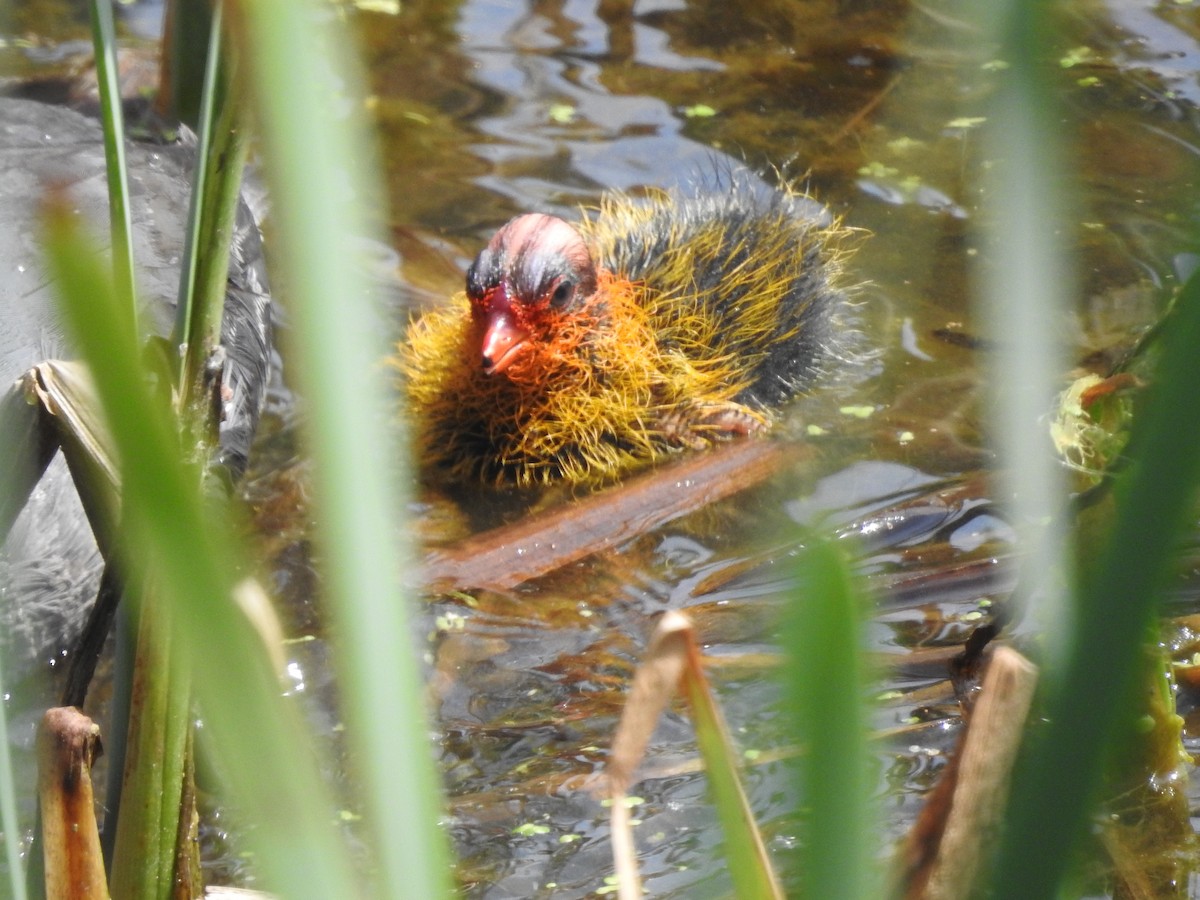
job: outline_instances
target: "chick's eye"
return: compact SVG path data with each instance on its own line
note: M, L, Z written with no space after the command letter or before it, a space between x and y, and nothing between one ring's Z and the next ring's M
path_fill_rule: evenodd
M562 280L555 288L551 296L551 305L555 307L561 307L571 300L574 294L575 286L574 282L569 280Z

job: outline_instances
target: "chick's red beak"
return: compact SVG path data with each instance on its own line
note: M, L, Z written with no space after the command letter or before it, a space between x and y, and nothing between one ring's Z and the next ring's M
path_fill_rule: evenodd
M484 329L480 350L481 362L485 373L489 375L500 373L510 365L525 347L528 332L518 324L505 286L501 284L490 293L483 308Z
M481 354L483 367L486 374L493 375L501 372L510 365L522 350L528 336L527 332L517 325L509 314L497 312L488 317L486 327L481 346Z

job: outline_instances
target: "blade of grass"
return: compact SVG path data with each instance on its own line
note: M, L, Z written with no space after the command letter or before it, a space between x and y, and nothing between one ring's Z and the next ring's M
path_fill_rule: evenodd
M354 896L357 887L347 855L333 831L334 808L295 710L281 699L275 674L257 635L232 598L235 579L244 565L226 509L200 497L200 472L182 464L181 447L167 410L149 392L126 306L119 303L92 247L81 235L65 198L57 197L48 204L46 241L49 269L64 294L66 315L83 357L91 366L121 464L124 524L128 538L121 556L130 581L154 577L170 602L174 647L192 676L212 749L240 808L256 826L247 838L257 848L265 882L286 896L320 898Z
M805 815L799 866L804 896L827 898L864 898L881 896L881 874L873 863L877 850L871 839L879 832L874 817L863 655L863 607L851 581L849 566L843 554L830 542L815 539L796 563L800 590L795 594L782 634L787 659L783 675L785 713L791 716L799 742L806 750L798 765Z
M1117 485L1116 520L1102 552L1082 576L1079 601L1082 608L1074 639L1045 698L1046 726L1038 732L1017 770L1011 811L996 863L994 897L1053 898L1066 874L1073 850L1082 836L1113 734L1122 716L1131 715L1139 681L1141 646L1168 581L1171 562L1191 515L1196 486L1200 478L1200 415L1194 387L1200 380L1200 275L1192 276L1177 299L1174 319L1164 336L1163 356L1141 414L1134 425L1135 457ZM1081 685L1102 703L1083 702L1078 692Z
M1044 635L1046 678L1053 678L1054 661L1070 640L1076 611L1070 601L1071 572L1062 512L1066 490L1064 469L1054 457L1043 418L1054 405L1062 376L1069 368L1061 334L1062 317L1078 295L1075 270L1064 235L1073 227L1069 173L1059 127L1062 116L1047 78L1051 49L1050 7L1044 0L1010 0L985 5L992 35L1001 41L1003 58L1010 64L995 96L983 133L990 166L985 183L991 216L985 256L976 269L981 317L998 350L989 356L990 440L1003 462L996 476L995 495L1002 497L1027 558L1028 571L1037 573L1038 591L1028 610L1014 610L1013 621L1027 611L1031 626Z
M58 449L57 439L38 405L30 402L23 384L18 382L0 394L0 545L6 540L12 526L31 494L36 488L47 466Z
M137 333L131 224L127 170L125 159L123 113L117 58L117 47L111 0L91 0L90 7L94 51L103 126L109 195L113 274L118 295L129 308L133 330Z
M179 378L183 409L189 409L193 400L199 400L198 415L209 409L202 396L205 363L219 342L232 235L240 197L240 186L247 153L247 142L244 127L244 103L235 87L238 75L230 44L222 39L223 4L218 3L214 9L200 113L197 154L184 255L172 345L184 348Z
M119 488L119 478L109 439L88 369L76 361L47 360L28 370L21 382L28 398L36 398L37 402L56 423L59 434L55 447L74 445L72 453L90 460L95 469L95 482L87 485L87 489L114 492ZM107 525L114 521L116 504L112 504L113 512L106 523L93 519L93 530L103 534Z
M610 798L610 827L614 868L618 895L618 900L640 900L644 895L638 867L629 805L624 790L616 790Z
M307 436L314 463L314 497L329 606L339 643L338 665L356 771L362 779L367 818L380 868L374 895L436 897L449 894L449 853L438 821L442 813L408 605L400 590L401 573L411 569L412 550L398 533L394 519L404 508L401 442L387 398L386 344L380 324L381 308L370 294L360 241L367 233L363 212L346 201L387 196L378 183L378 167L359 118L363 95L336 23L317 3L287 0L233 3L246 45L241 57L252 73L265 170L271 186L281 264L286 272L295 352L303 361L294 368L312 417Z
M22 864L19 838L21 827L16 808L16 792L7 726L7 703L0 702L0 827L3 831L3 838L7 871L6 878L7 895L15 900L26 900L27 896ZM0 697L6 696L0 683ZM0 665L0 673L4 667Z
M736 895L744 900L774 898L781 900L784 896L741 782L739 757L730 738L724 717L715 701L701 662L694 631L689 623L685 638L688 663L681 683L696 727L697 740L705 765L706 775L725 839L725 850Z
M198 122L196 156L197 163L194 168L183 259L181 264L177 306L170 343L176 347L186 344L191 329L192 309L196 291L197 273L200 263L201 220L209 168L208 163L213 124L220 53L220 33L223 4L217 2L212 15ZM192 367L186 362L191 354L190 349L184 353L184 363L179 379L181 385L189 385L190 381L186 374Z
M725 836L725 852L736 895L741 898L783 898L783 894L740 780L740 761L705 674L692 620L678 611L668 611L659 622L637 671L614 740L607 772L612 792L612 820L615 864L619 873L621 900L642 896L634 862L624 797L660 715L678 690L685 696L695 728L709 788Z
M640 900L643 894L626 794L633 782L635 772L642 762L648 743L664 710L677 693L688 659L686 647L679 630L690 628L691 624L684 614L671 612L656 628L649 645L635 672L613 740L605 772L610 793L610 829L619 900Z
M0 398L0 422L6 427L0 428L0 536L7 537L8 530L32 487L29 481L30 471L17 471L17 460L25 459L26 440L35 439L36 416L29 415L30 409L14 390L4 385L4 393ZM17 900L26 900L27 896L19 839L21 826L18 818L16 800L17 796L7 726L7 703L0 701L0 830L3 834L6 873L0 884L0 890L7 888L5 895ZM0 11L0 26L7 30L10 25L8 7ZM4 658L0 652L0 698L6 697L3 684ZM44 468L44 463L40 461L34 468ZM29 458L37 458L43 454L31 454ZM20 425L16 428L11 427L14 422Z
M1031 611L1034 624L1043 634L1044 714L1050 722L1031 736L1015 771L1010 811L992 874L993 897L1052 898L1061 890L1092 805L1115 726L1122 715L1131 715L1139 647L1147 631L1195 476L1194 446L1197 418L1189 393L1196 382L1195 360L1180 359L1165 367L1133 436L1148 434L1139 462L1123 477L1116 526L1103 553L1090 564L1068 605L1069 560L1062 535L1053 528L1036 537L1023 527L1042 601ZM1077 293L1062 236L1075 227L1063 185L1069 184L1061 133L1061 116L1048 75L1053 59L1052 5L1029 0L982 6L992 18L990 37L998 38L1009 66L987 132L990 155L997 158L990 190L996 199L988 294L998 347L1004 348L991 378L1003 413L996 418L996 431L1004 439L1005 469L1024 479L1004 490L1019 497L1017 523L1055 519L1064 491L1048 453L1046 432L1039 420L1050 407L1056 381L1065 368L1052 340L1058 315ZM1197 287L1189 284L1180 300L1181 316L1173 325L1193 343L1174 352L1195 355ZM1078 694L1084 685L1089 694L1104 700L1090 704Z
M171 640L161 599L126 585L125 599L136 602L139 610L137 644L133 673L127 747L111 877L112 891L115 897L155 900L169 896L174 881L175 841L179 831L182 788L187 766L185 752L191 723L188 672L172 662Z

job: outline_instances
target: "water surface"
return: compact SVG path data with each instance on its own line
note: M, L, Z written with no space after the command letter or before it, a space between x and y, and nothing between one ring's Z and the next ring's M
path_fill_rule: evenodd
M972 271L990 264L982 237L990 215L980 173L990 164L979 135L991 95L1008 70L956 4L772 2L608 2L477 2L407 2L394 14L352 10L368 65L390 191L397 339L409 311L442 303L460 287L465 267L493 230L516 213L535 209L571 217L610 189L645 192L684 184L717 161L757 170L765 183L805 188L864 237L848 266L877 356L850 379L795 406L780 431L792 435L822 428L773 481L511 591L460 590L421 598L419 643L426 658L463 891L477 897L589 896L603 890L611 868L605 811L583 785L600 767L635 663L659 612L681 608L695 616L732 731L745 751L777 750L782 740L770 674L778 611L790 594L789 563L805 526L848 537L877 609L869 625L870 650L893 661L879 685L877 760L884 821L878 851L906 829L954 743L959 711L941 668L914 653L958 645L1008 597L1019 557L1011 526L980 475L990 462L980 410L984 359L970 297ZM1125 345L1153 321L1194 257L1198 18L1187 4L1073 2L1060 15L1057 79L1080 190L1077 219L1066 226L1082 279L1076 305L1060 324L1078 359ZM294 682L334 759L340 759L336 704L304 492L306 462L295 441L301 407L281 389L246 490L290 634ZM722 897L730 891L689 725L679 712L670 714L653 742L637 831L647 887L655 896ZM426 490L419 497L425 546L447 545L564 497L476 493L469 503ZM748 790L773 852L787 873L799 803L782 762L748 766ZM210 867L220 878L251 880L218 813L207 832ZM1194 592L1176 610L1196 611Z

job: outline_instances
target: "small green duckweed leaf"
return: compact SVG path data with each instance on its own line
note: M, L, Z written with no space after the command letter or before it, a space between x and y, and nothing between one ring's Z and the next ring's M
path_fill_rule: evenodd
M878 161L872 161L859 168L857 173L863 176L880 179L889 179L899 175L898 169L884 164Z
M1093 50L1087 46L1079 46L1069 50L1064 56L1060 58L1059 63L1062 68L1070 68L1080 64L1092 61L1094 58Z
M961 117L953 119L946 123L946 127L952 129L968 129L976 127L983 124L987 121L987 117L979 116L974 117Z
M435 617L435 625L437 630L444 633L449 632L460 632L465 630L466 618L460 614L449 612Z
M549 826L535 823L524 823L513 828L511 833L527 837L540 835L548 833L550 830Z
M838 408L840 413L847 416L860 419L866 419L873 415L875 411L875 407L867 405L849 405Z
M899 155L903 155L915 150L919 149L925 146L925 142L907 136L903 136L886 142L888 149L893 153Z

